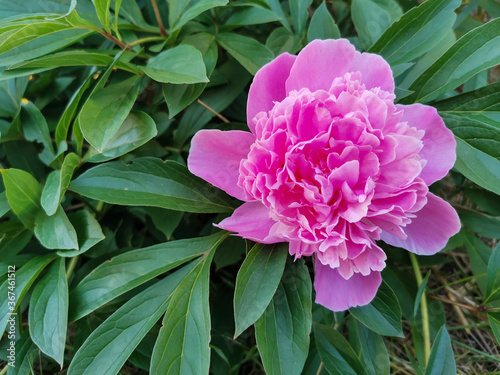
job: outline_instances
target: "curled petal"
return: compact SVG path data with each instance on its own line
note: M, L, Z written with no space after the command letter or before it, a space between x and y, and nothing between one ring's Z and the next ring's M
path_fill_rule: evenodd
M453 134L446 126L434 107L420 104L413 104L411 105L397 105L396 108L404 111L401 121L406 121L410 127L414 127L419 130L424 130L425 134L422 139L423 147L419 154L422 159L427 161L419 176L429 185L443 178L454 165L456 158L456 142Z
M266 244L282 242L282 238L270 233L271 229L276 222L269 217L269 209L260 202L256 201L245 203L234 211L233 215L223 220L216 226L227 231L235 232L240 236L247 239Z
M362 78L361 83L365 84L366 88L370 89L378 87L393 94L395 86L392 71L389 64L379 55L368 53L356 53L354 60L351 65L349 71L353 72L360 71Z
M192 173L219 188L227 192L228 194L241 200L245 200L246 196L242 188L238 187L239 169L240 161L246 157L255 138L251 133L239 131L201 130L192 139L190 152L188 158L188 168Z
M303 88L307 88L311 91L320 90L329 90L334 78L341 77L348 72L355 55L355 48L347 39L338 39L336 40L315 40L308 44L299 54L290 72L290 76L286 82L286 91L299 90Z
M256 114L262 111L267 112L273 108L274 102L283 100L288 94L285 89L285 83L288 78L291 68L296 58L296 56L285 53L280 55L275 59L260 69L255 76L249 91L247 106L247 123L251 131L254 132L255 128L253 121Z
M382 280L380 272L372 271L369 275L365 276L359 273L355 273L347 280L342 277L337 270L327 265L323 265L317 258L315 264L315 279L314 284L316 292L316 303L320 304L333 311L343 311L353 307L365 305L371 302L375 296Z
M419 255L432 255L444 248L449 239L459 231L461 226L459 218L455 210L445 201L429 192L427 195L427 203L420 211L416 212L416 217L403 229L407 236L406 240L397 237L385 231L381 232L381 239L391 245L403 248Z

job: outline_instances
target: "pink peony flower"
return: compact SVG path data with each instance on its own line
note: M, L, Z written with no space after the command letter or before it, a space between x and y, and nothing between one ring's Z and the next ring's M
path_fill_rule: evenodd
M193 137L188 163L191 172L245 202L217 226L249 239L263 243L289 242L290 253L296 257L314 256L316 302L336 312L367 304L373 299L381 282L381 272L385 266L386 254L375 242L381 239L388 243L421 255L431 255L442 249L450 237L460 230L458 215L449 204L428 191L428 186L446 175L455 162L455 139L433 107L419 104L395 106L394 83L390 66L378 55L357 52L346 39L312 42L296 56L282 54L261 69L256 75L250 89L247 108L248 125L251 132L236 131L202 130Z

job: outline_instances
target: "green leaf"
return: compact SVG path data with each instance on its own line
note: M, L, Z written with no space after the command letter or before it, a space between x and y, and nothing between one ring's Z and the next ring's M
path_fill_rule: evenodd
M312 316L311 310L312 306L312 287L309 272L307 267L302 259L293 262L291 257L287 257L288 259L286 267L277 290L273 298L263 314L255 323L255 334L259 351L267 375L279 374L300 375L309 352L309 335L311 330Z
M211 326L209 304L209 285L210 267L215 248L200 259L195 266L177 287L172 296L164 316L161 329L154 347L151 359L150 374L154 375L167 374L185 374L200 375L209 373L210 357L210 330Z
M89 374L96 375L108 375L117 374L127 359L143 338L165 311L176 288L185 278L197 263L193 262L166 277L135 296L128 301L100 325L86 340L76 353L68 370L69 375Z
M409 89L416 92L402 100L403 103L426 102L436 99L465 82L481 71L500 64L500 49L496 47L500 41L500 19L495 19L469 32L461 38L430 67L415 80L409 88Z
M317 39L336 39L340 38L340 32L333 18L326 7L326 3L323 2L316 10L314 14L311 19L307 33L307 38L308 42Z
M315 338L316 346L321 358L323 364L326 370L332 375L363 375L367 374L361 362L345 338L337 331L332 327L313 322L313 327Z
M56 360L62 367L63 365L67 326L68 310L68 288L66 276L64 259L58 258L51 266L46 274L36 285L30 299L29 316L29 322L30 332L33 342L39 347L42 352Z
M493 301L500 299L500 244L497 244L490 257L488 262L487 275L487 288L486 297L485 303Z
M229 0L167 0L169 8L169 23L171 31L177 30L189 21L196 17L203 12L212 8L226 5Z
M233 210L231 200L217 189L200 179L190 174L186 167L174 161L168 161L164 162L156 158L147 157L134 159L132 163L127 165L117 161L99 165L85 172L70 184L70 190L93 199L101 200L108 203L126 205L155 206L175 210L193 212L229 212Z
M70 183L74 171L79 164L79 159L77 155L73 153L69 153L64 160L61 169L51 172L48 176L44 187L42 191L41 200L41 204L47 215L54 215Z
M459 215L461 221L464 226L477 233L482 236L496 239L500 238L500 218L496 217L492 217L481 213L471 212L464 212Z
M428 51L440 42L440 41L451 28L456 18L454 11L461 4L461 0L431 0L423 3L407 12L396 22L390 26L370 49L369 52L376 53L382 55L392 66L410 61Z
M34 233L42 245L48 249L79 249L77 235L76 231L67 217L62 207L60 205L54 215L49 216L42 210L39 211L35 219L35 224Z
M217 36L217 41L222 47L253 75L263 66L271 61L274 57L273 53L266 47L254 39L236 34L230 33L222 33Z
M18 375L33 374L33 364L38 356L39 352L38 348L32 341L30 336L29 327L22 333L20 338L16 342L15 351L16 349L15 357L16 359L14 364L15 366L8 367L8 375Z
M174 268L216 247L227 235L223 232L219 232L213 235L205 237L173 241L141 249L133 250L119 255L100 265L84 278L70 294L71 303L69 315L71 321L77 320L118 296L149 280Z
M110 12L109 7L110 9L111 0L92 0L94 4L98 18L101 23L105 28L108 33L110 33Z
M419 307L421 302L421 298L426 288L431 273L430 269L420 284L416 295L415 300L413 311L413 314L414 320L417 316Z
M16 310L31 286L37 277L43 270L55 257L54 255L47 255L43 256L35 256L19 269L15 269L15 287L13 292L11 287L9 290L9 279L5 280L0 287L0 292L6 302L0 305L0 332L4 332L8 322L8 320L13 318L15 321L19 321L21 317L17 314ZM8 302L14 302L13 304L9 304ZM12 294L15 297L12 299Z
M105 237L99 224L95 217L87 210L81 210L68 216L68 218L76 231L78 240L78 250L70 251L65 250L61 251L58 251L58 255L62 257L71 257L79 255L85 252L104 239Z
M491 249L478 237L466 230L462 230L461 233L467 253L469 257L472 271L474 275L487 274L487 269L490 257L492 253ZM487 285L487 276L476 277L476 281L482 293L486 295Z
M295 30L295 34L301 35L305 30L306 24L309 17L308 8L312 4L312 0L289 0L289 4L290 12L292 19L292 23Z
M270 245L256 244L248 254L243 263L237 275L234 299L234 310L236 327L234 336L237 337L260 317L265 311L277 289L283 272L288 254L288 243L281 243Z
M266 41L266 47L273 52L274 55L277 56L283 53L287 52L291 54L297 53L300 49L300 38L292 33L284 27L280 27L272 31Z
M170 240L173 233L181 221L183 216L183 212L170 210L154 207L146 207L146 213L150 216L155 227L159 230Z
M11 168L12 169L0 170L2 175L8 201L13 212L18 216L21 221L27 228L32 230L35 225L35 218L37 214L41 209L40 200L42 189L39 183L31 174L22 170Z
M402 315L400 306L396 296L388 284L383 281L373 301L368 305L352 308L349 311L353 316L373 331L386 336L390 336L405 337L402 330L401 315Z
M360 357L366 371L368 375L390 375L390 361L386 346L382 337L366 327L356 319L349 319L349 336L350 342L354 350Z
M489 313L488 316L488 320L489 322L495 337L498 343L500 344L500 314L498 313Z
M434 341L434 342L429 359L425 373L425 375L453 375L457 374L454 356L449 335L444 325L439 331Z
M192 46L188 45L180 45L162 52L149 60L146 67L141 67L144 73L156 81L165 83L182 84L189 84L209 81L206 75L206 70L202 55L199 50Z
M147 114L141 111L131 111L125 120L114 135L109 139L101 152L98 152L95 148L91 147L83 159L84 162L90 162L95 163L107 161L123 155L143 145L157 135L157 128L153 119Z
M139 92L140 76L134 76L118 83L112 84L104 88L96 89L85 103L82 108L78 118L81 130L86 140L99 152L103 152L109 142L116 134L129 114L134 104Z
M243 9L239 9L234 12L225 23L225 25L230 26L238 26L253 25L279 21L281 20L280 16L268 9L257 6L250 6Z
M0 193L0 218L2 218L6 213L10 211L10 206L8 202L7 197L5 192L1 192L3 193Z
M371 47L391 25L401 17L403 12L401 8L397 2L393 0L353 0L351 4L351 9L352 19L357 32L365 48Z

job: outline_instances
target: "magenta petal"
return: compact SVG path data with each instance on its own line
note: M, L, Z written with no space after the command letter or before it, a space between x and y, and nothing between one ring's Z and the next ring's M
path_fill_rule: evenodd
M232 216L223 220L216 226L227 231L235 232L240 236L247 239L266 244L282 242L282 238L275 236L269 234L272 227L276 222L269 217L269 209L260 202L258 201L246 202L235 210Z
M316 303L320 304L333 311L343 311L353 307L369 304L375 296L382 280L380 272L372 271L369 275L365 276L359 273L355 273L347 280L342 277L336 269L332 269L329 265L323 265L316 257L315 262L315 279L314 284L316 292Z
M378 87L393 94L395 86L392 71L389 64L379 55L368 53L356 53L354 60L349 70L353 72L359 71L362 76L361 83L365 84L367 90Z
M315 40L308 44L299 54L290 72L290 76L286 82L286 88L287 92L294 90L298 91L303 88L307 88L311 91L315 91L320 89L329 90L333 81L337 77L343 77L345 73L350 72L349 68L355 56L355 48L348 40L344 39L330 40Z
M459 231L461 226L459 218L455 210L445 201L431 193L427 193L427 197L428 201L424 207L416 213L416 217L410 224L403 228L404 232L408 235L406 241L384 231L381 233L381 239L391 245L403 248L420 255L432 255L438 252L445 247L449 239Z
M201 130L195 134L191 142L191 147L188 159L188 167L191 172L197 176L207 181L231 195L241 200L245 200L246 196L242 188L238 187L239 167L241 159L246 158L255 139L254 135L248 132L238 131Z
M251 131L254 132L255 126L253 119L257 113L262 111L269 112L273 107L275 101L281 101L286 97L288 93L285 89L285 83L288 78L291 68L296 58L296 56L285 53L280 55L275 59L260 69L255 76L249 91L247 106L247 122Z
M404 110L403 116L401 121L406 121L408 125L426 132L422 140L423 147L419 154L421 158L427 161L420 175L421 178L429 185L438 180L442 179L454 165L456 158L456 142L453 134L446 126L434 107L420 104L414 104L410 105L397 105L397 110Z

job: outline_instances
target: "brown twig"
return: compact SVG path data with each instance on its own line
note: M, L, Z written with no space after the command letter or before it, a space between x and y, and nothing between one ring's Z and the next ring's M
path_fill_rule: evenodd
M215 115L224 122L227 123L231 122L230 121L222 115L210 107L205 103L199 99L196 101L205 108Z
M151 0L151 1L155 15L155 16L157 20L161 35L165 37L169 35L167 33L165 30L161 17L158 6L156 0Z

